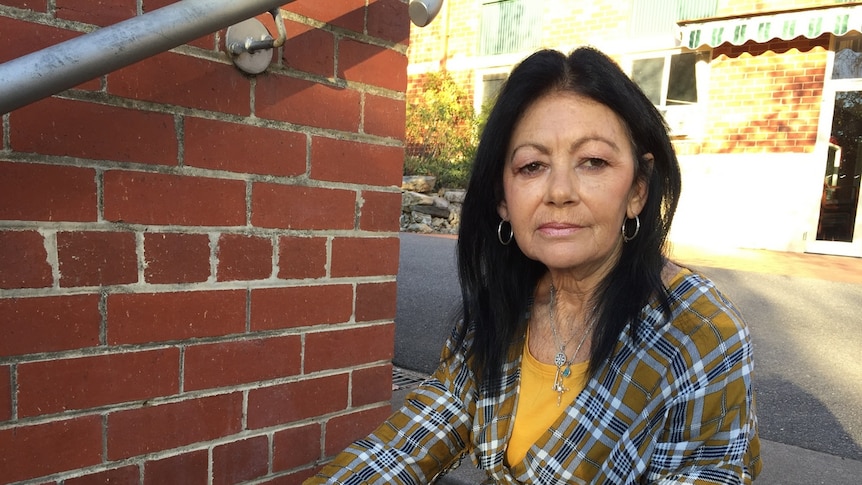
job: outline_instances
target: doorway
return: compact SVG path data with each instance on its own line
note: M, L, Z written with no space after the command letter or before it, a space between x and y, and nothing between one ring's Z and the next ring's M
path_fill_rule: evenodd
M822 186L816 230L809 234L806 251L820 253L862 257L862 211L860 207L860 180L862 176L862 71L862 56L853 49L843 49L836 54L832 78L824 91L820 125L820 138L829 141L818 150L823 161Z

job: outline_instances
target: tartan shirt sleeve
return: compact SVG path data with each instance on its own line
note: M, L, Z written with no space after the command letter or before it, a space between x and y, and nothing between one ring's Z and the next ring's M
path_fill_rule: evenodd
M646 475L650 483L665 484L735 484L750 483L761 470L752 378L753 369L752 346L748 329L735 307L708 281L697 275L690 275L676 289L677 300L676 317L663 336L662 343L677 350L665 353L674 392L669 401L665 416Z
M418 484L431 483L463 457L469 447L470 428L476 407L476 387L473 375L465 361L463 350L469 342L456 352L450 337L443 351L443 363L432 376L406 397L404 406L390 417L369 436L353 443L315 476L304 482L304 485L329 484L359 485L364 484Z

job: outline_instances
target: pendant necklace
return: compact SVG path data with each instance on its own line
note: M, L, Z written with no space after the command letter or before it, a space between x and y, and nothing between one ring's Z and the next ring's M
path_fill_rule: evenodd
M554 361L556 368L554 382L552 390L558 393L558 407L560 406L563 393L570 390L563 385L563 379L571 376L571 366L591 331L594 321L592 317L586 329L571 358L568 358L566 354L566 343L562 343L556 329L555 320L556 289L552 281L550 285L550 294L549 317L550 325L558 351L555 356Z

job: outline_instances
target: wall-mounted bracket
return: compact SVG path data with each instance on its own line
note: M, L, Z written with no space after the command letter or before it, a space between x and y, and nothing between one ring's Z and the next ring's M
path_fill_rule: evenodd
M285 44L286 38L286 32L280 10L276 8L270 11L278 31L278 38L273 38L267 28L259 21L253 18L243 21L228 28L226 34L226 45L228 53L237 67L248 74L258 74L266 70L272 60L272 50Z

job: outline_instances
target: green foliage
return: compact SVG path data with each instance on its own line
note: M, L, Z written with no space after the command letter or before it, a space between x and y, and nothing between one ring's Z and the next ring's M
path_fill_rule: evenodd
M458 86L447 72L429 74L420 88L420 94L409 101L407 106L406 141L407 145L404 175L432 175L437 176L437 187L464 188L469 177L470 166L476 149L478 128L478 120L469 97L465 90Z

